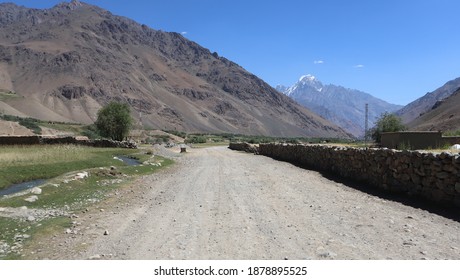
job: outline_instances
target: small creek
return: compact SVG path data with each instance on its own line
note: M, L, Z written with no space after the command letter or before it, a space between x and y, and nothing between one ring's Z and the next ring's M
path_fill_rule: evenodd
M0 196L3 196L12 194L38 186L44 183L47 180L41 179L36 179L38 180L34 180L26 182L15 184L12 185L4 189L0 190Z
M131 158L124 156L116 156L116 159L118 159L124 162L126 165L131 166L136 166L141 164L141 162L136 159Z

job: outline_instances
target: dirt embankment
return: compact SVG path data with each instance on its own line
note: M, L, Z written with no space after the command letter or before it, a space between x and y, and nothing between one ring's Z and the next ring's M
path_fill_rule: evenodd
M71 231L43 239L25 254L27 258L78 259L100 258L119 259L460 259L460 223L426 211L376 197L326 179L318 173L298 168L290 164L276 161L266 157L231 151L224 147L192 149L185 156L178 158L175 166L153 175L142 178L130 187L116 193L103 204L84 213L77 213Z
M24 136L28 136L35 135L31 130L26 128L26 127L20 125L16 122L1 120L0 121L0 135L16 136L19 135Z

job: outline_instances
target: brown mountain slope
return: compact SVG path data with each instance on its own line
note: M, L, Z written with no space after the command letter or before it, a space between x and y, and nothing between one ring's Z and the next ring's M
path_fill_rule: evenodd
M455 131L460 130L460 88L450 96L444 100L437 103L435 105L431 110L424 114L420 116L407 125L413 130L418 130L441 131Z
M403 122L407 124L413 121L420 116L430 111L431 109L437 102L447 98L455 91L460 87L460 78L456 78L456 79L449 81L441 87L432 92L429 92L422 97L414 101L404 107L395 113L402 117Z
M236 64L186 39L179 34L157 31L128 19L114 15L97 7L75 1L44 10L29 9L11 4L0 4L0 90L16 92L16 98L0 99L0 110L7 112L18 112L41 119L90 123L95 120L98 109L112 99L130 103L137 120L142 120L143 125L154 128L207 132L231 132L283 136L349 137L343 130L303 108Z

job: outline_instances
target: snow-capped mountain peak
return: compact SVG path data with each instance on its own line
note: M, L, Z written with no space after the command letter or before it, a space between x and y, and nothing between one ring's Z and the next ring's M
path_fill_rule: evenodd
M314 76L310 74L306 74L308 75L304 75L299 78L299 82L314 81L316 80L315 76Z
M292 86L288 88L285 92L286 95L291 96L291 94L301 88L307 87L311 87L315 89L316 91L321 92L323 89L323 84L312 75L311 74L307 74L300 77L298 82Z

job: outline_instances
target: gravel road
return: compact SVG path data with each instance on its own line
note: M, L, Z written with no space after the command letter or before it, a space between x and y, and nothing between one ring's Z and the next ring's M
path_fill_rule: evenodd
M105 202L74 218L74 225L70 232L59 234L41 241L27 253L27 258L72 259L456 259L460 259L460 223L432 213L370 195L325 178L316 172L306 170L262 156L232 151L223 146L200 149L190 149L188 154L176 159L177 164L156 174L139 179L130 187L117 192Z

